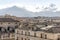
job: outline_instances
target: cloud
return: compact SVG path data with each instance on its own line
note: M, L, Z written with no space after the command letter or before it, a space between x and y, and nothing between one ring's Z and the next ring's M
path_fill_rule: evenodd
M55 7L57 5L53 4L50 4L50 7Z
M50 4L48 7L44 7L42 11L56 11L57 9L55 4Z

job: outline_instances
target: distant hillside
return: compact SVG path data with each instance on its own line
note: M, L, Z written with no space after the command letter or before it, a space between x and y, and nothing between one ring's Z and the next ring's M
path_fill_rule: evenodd
M0 10L0 14L6 14L7 13L12 14L16 16L28 17L33 16L33 13L22 8L19 8L15 6L12 7Z
M35 12L36 13L32 12L31 12L23 8L19 8L19 7L14 6L9 8L3 9L0 10L0 15L8 13L16 16L25 17L32 17L36 16L34 17L39 16L60 16L60 11L52 12L54 11L47 11Z

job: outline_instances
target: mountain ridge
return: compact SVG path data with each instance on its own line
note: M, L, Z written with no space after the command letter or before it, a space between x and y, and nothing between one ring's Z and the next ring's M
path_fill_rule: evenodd
M21 17L30 17L43 16L60 16L60 11L52 12L54 11L46 11L36 12L32 12L27 10L23 8L20 8L16 6L12 6L14 7L4 8L6 9L0 9L0 15L3 15L7 13L10 14Z

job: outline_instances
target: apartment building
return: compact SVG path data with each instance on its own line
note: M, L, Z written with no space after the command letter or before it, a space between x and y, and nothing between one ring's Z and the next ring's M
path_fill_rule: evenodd
M26 28L19 28L14 31L16 31L15 35L16 33L15 37L16 35L16 40L60 40L60 26L51 26L47 27L38 29L40 28L32 28L32 29L28 27L29 28L24 27Z

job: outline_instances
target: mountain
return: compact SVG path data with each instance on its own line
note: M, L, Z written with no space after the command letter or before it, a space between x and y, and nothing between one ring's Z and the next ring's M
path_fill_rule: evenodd
M39 12L35 13L35 16L41 16L52 17L60 17L60 11L52 12L54 11L41 11L43 12Z
M33 14L34 13L26 10L27 9L17 7L15 6L12 7L0 10L0 14L7 14L5 13L11 14L17 16L23 17L27 17L34 16Z
M19 7L14 6L12 7L7 8L3 9L0 9L0 15L7 14L7 13L10 14L21 17L32 17L36 16L34 17L39 16L47 16L51 17L56 16L60 16L60 11L52 12L54 11L46 11L34 12L29 11L23 8L19 8Z

